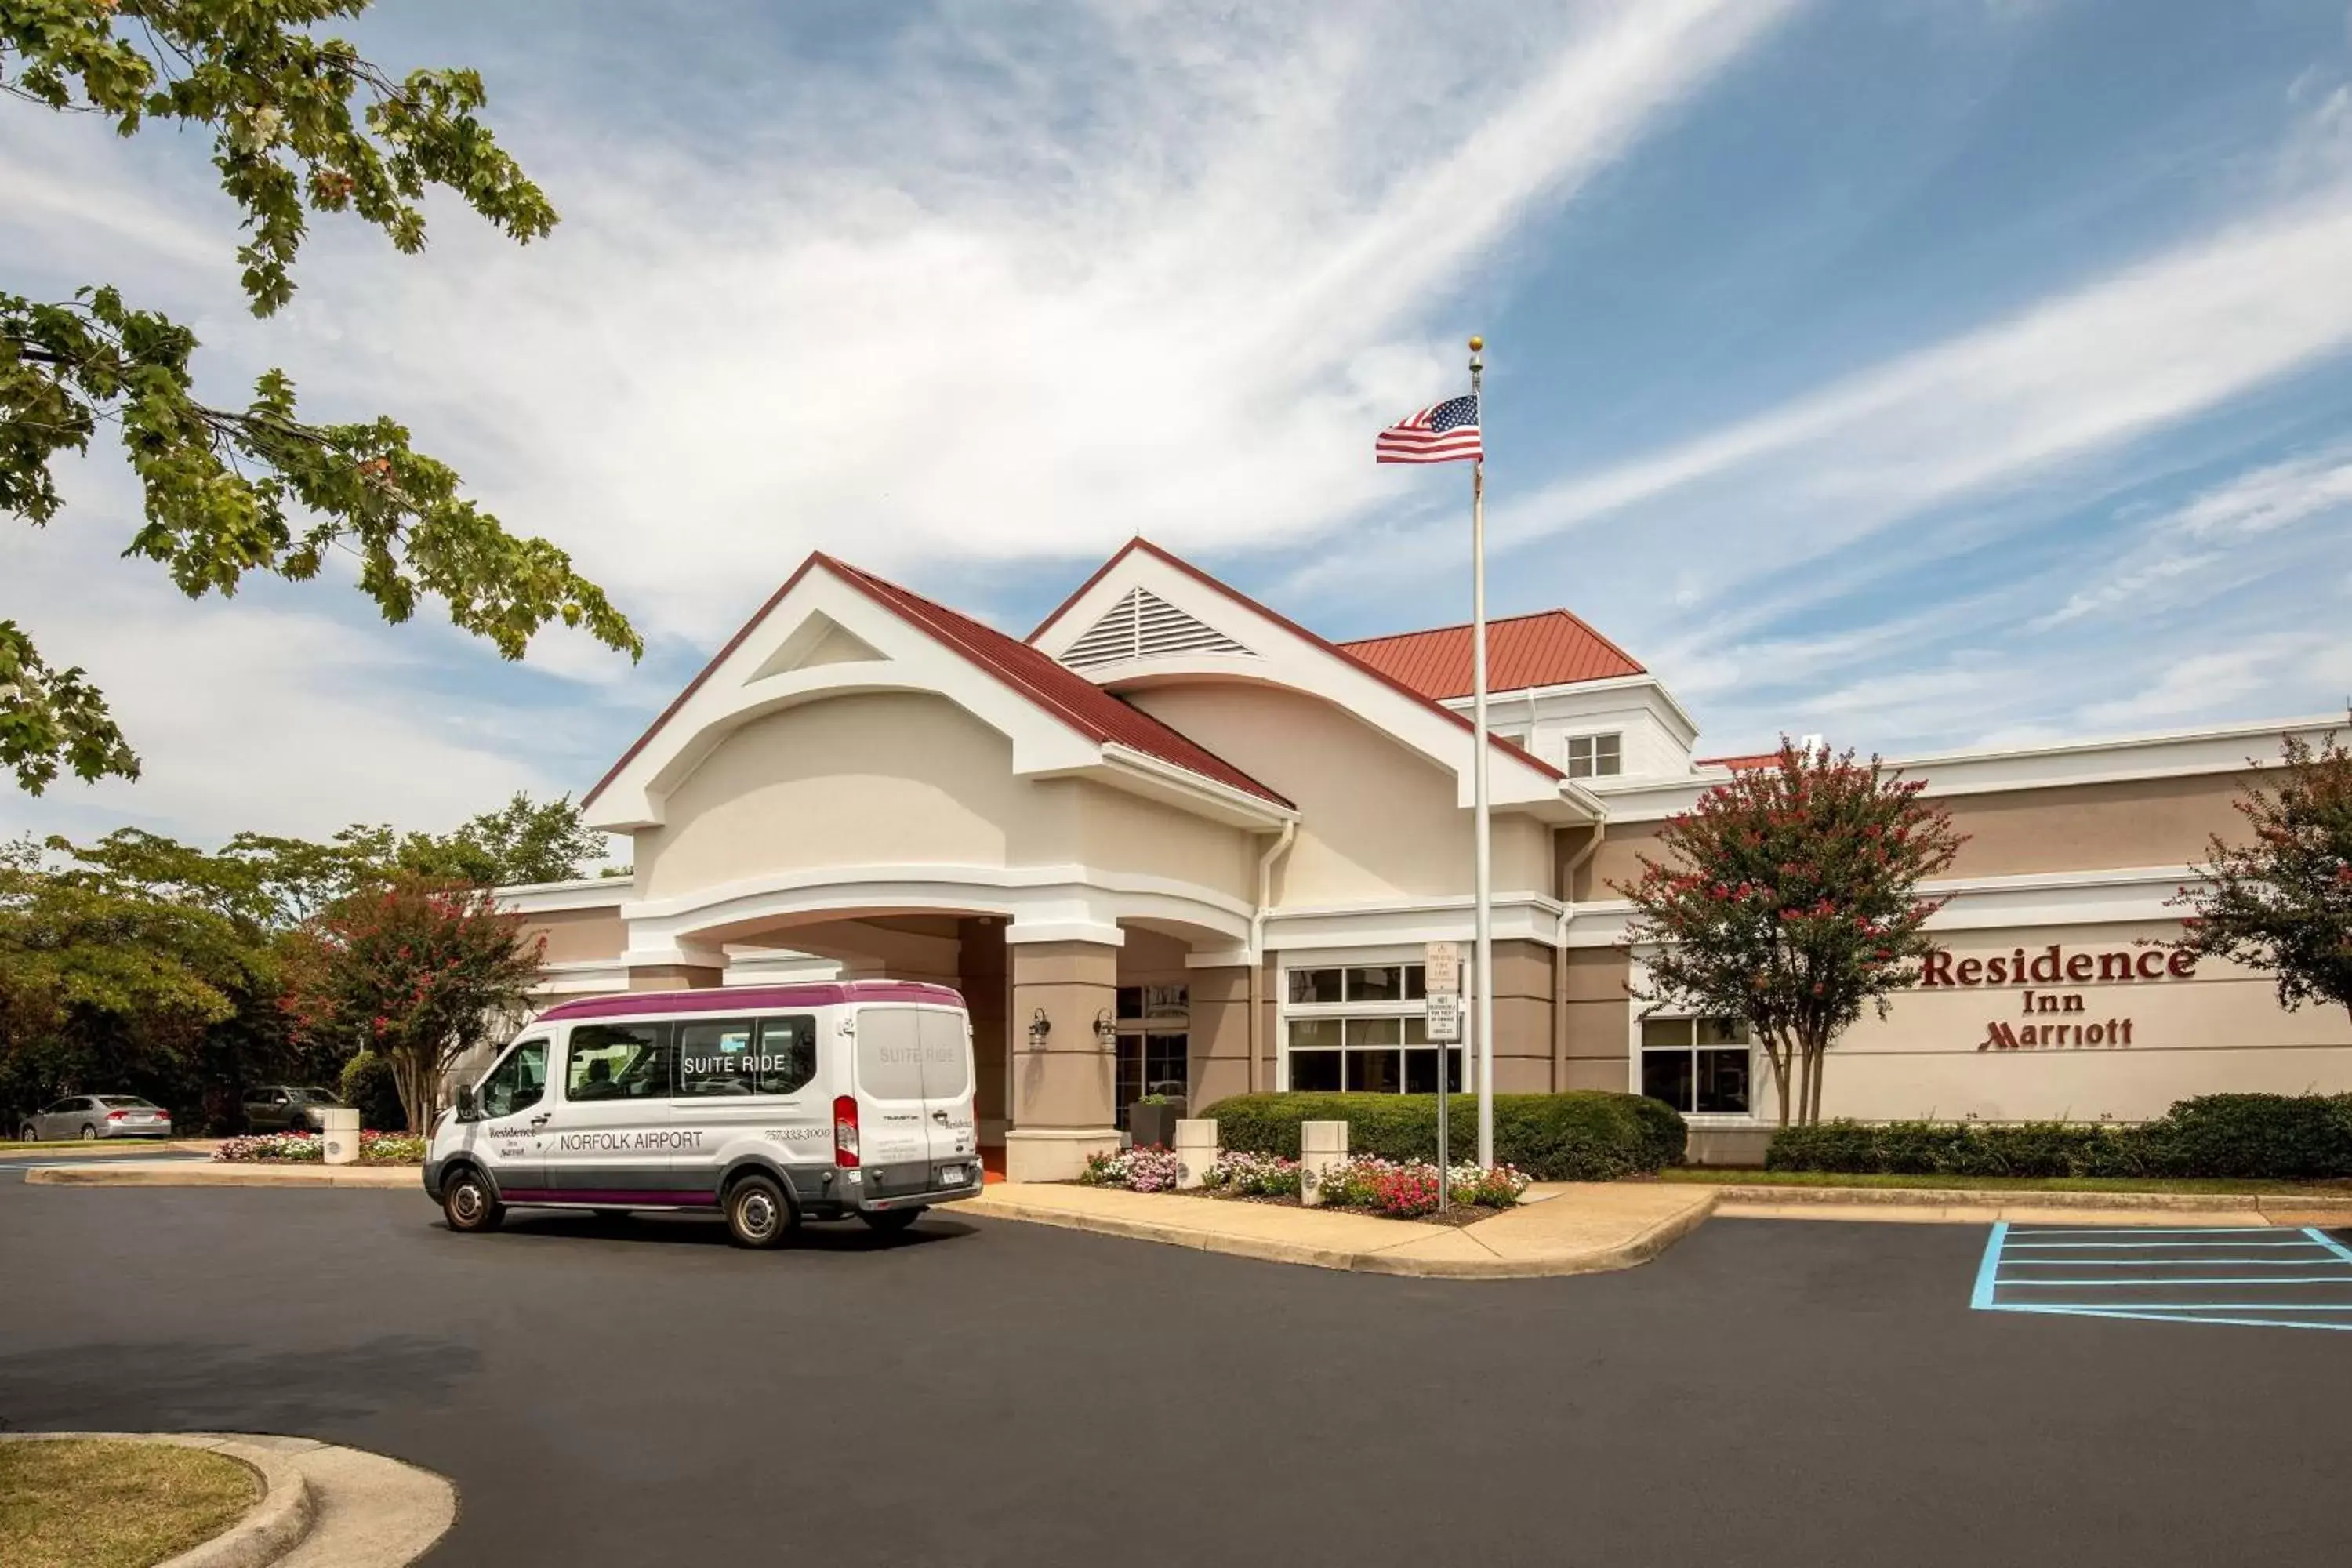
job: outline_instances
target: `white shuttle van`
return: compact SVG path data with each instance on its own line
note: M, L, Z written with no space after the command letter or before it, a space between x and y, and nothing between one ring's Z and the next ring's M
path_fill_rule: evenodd
M915 983L863 982L631 994L558 1004L520 1031L482 1078L436 1124L424 1170L425 1187L460 1233L494 1229L509 1205L570 1207L612 1215L640 1209L717 1211L740 1246L772 1247L800 1221L857 1217L880 1231L904 1229L928 1206L976 1195L983 1184L973 1111L973 1058L964 1000L948 987Z

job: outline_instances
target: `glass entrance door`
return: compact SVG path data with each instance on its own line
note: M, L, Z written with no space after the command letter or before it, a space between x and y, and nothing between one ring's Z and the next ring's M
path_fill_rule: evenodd
M1189 989L1180 985L1121 986L1118 992L1115 1100L1116 1122L1123 1131L1129 1127L1130 1107L1142 1097L1154 1094L1189 1100Z

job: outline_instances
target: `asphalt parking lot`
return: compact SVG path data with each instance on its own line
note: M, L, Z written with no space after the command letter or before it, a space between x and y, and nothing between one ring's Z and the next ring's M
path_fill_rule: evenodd
M2343 1471L2352 1434L2352 1334L1971 1310L1985 1227L1716 1221L1648 1268L1588 1279L1476 1284L1347 1276L1019 1225L937 1217L892 1242L834 1227L777 1255L737 1252L708 1223L529 1218L493 1237L453 1237L420 1193L30 1188L0 1173L0 1417L15 1427L219 1428L301 1433L388 1452L449 1474L462 1490L461 1521L432 1563L635 1564L677 1560L863 1563L2336 1563L2345 1554Z

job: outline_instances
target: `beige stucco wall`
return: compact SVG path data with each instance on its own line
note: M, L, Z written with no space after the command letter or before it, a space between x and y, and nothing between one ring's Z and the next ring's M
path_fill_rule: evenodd
M2234 965L2201 959L2190 978L1915 988L1897 995L1885 1020L1868 1015L1833 1047L1824 1079L1824 1113L1872 1119L2147 1119L2189 1095L2228 1091L2352 1091L2352 1023L2341 1009L2283 1010L2266 976ZM1941 943L1956 959L2009 957L2022 946L2030 961L2054 942L2065 955L2146 952L2139 942L2178 932L2173 922L1952 932ZM1981 1050L1995 1022L2015 1030L2065 1025L2064 1045ZM2081 1012L2027 1012L2028 992L2039 997L2080 998ZM2072 1028L2119 1037L2128 1019L2130 1044L2076 1045Z
M2241 837L2243 824L2231 805L2243 779L2231 773L1927 797L1948 810L1957 829L1968 837L1949 874L1954 878L2184 865L2204 859L2209 837ZM1617 898L1608 885L1637 878L1639 855L1661 856L1656 842L1663 821L1611 823L1602 845L1576 874L1574 896L1586 900ZM1563 834L1563 858L1581 847L1579 835Z
M1129 700L1292 800L1302 811L1297 839L1276 875L1274 898L1280 906L1303 907L1467 892L1471 882L1473 816L1457 804L1454 776L1348 713L1316 697L1256 684L1205 683L1148 688ZM1495 885L1498 890L1551 890L1549 830L1523 816L1505 813L1496 816L1493 834Z
M526 941L534 936L544 938L543 963L551 963L616 962L626 945L625 927L618 915L617 902L612 907L551 911L526 916L523 931Z
M638 897L658 900L771 873L819 870L833 866L1005 866L1083 864L1092 868L1193 882L1234 898L1249 896L1255 856L1249 833L1086 779L1025 780L1013 774L1010 741L947 700L901 692L838 697L798 706L754 721L726 737L667 797L665 825L635 835Z
M1628 1087L1629 1001L1626 987L1631 960L1623 951L1612 948L1581 948L1569 950L1565 994L1565 1043L1561 1089L1623 1090Z
M1246 965L1193 970L1188 975L1191 1017L1189 1047L1192 1109L1196 1114L1220 1099L1248 1092L1250 1087L1248 1009L1250 972Z
M2243 821L2231 806L2243 780L2237 774L2209 775L1949 797L1941 801L1959 831L1969 837L1949 875L1959 877L2178 865L2204 859L2210 837L2218 834L2231 841L2242 837Z
M753 721L728 735L667 797L665 825L635 835L635 857L640 898L665 899L759 875L835 865L1004 864L1061 858L1068 847L1067 819L1012 773L1010 741L946 700L897 692L841 697L798 706Z

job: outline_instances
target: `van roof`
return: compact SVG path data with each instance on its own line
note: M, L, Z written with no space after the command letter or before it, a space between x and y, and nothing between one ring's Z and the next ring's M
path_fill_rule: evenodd
M773 986L725 987L659 992L627 993L561 1003L538 1015L537 1021L721 1012L737 1012L831 1005L847 1003L906 1002L963 1006L962 995L951 988L927 983L887 980L864 980Z

